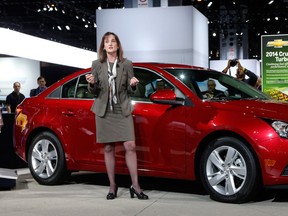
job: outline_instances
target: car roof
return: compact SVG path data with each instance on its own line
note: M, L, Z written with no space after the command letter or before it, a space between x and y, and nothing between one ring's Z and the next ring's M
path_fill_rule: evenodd
M186 69L186 68L202 70L211 70L211 69L198 66L193 66L185 64L169 63L151 62L133 62L133 66L136 67L141 67L150 68L169 69ZM80 70L76 72L74 73L74 75L77 74L78 75L86 72L90 72L91 70L91 68L87 68L87 69Z
M194 66L183 64L169 63L151 62L133 62L133 66L136 67L143 67L151 69L163 69L161 70L170 69L187 69L206 70L210 70L211 72L211 69L206 68L202 67ZM87 69L83 69L70 74L61 79L56 82L57 83L61 82L62 83L74 77L76 77L82 74L91 72L91 68L85 68Z
M169 63L152 62L133 62L133 66L151 67L157 67L162 69L166 69L171 68L171 69L180 68L190 68L203 70L207 70L207 68L195 66L193 66L185 64Z

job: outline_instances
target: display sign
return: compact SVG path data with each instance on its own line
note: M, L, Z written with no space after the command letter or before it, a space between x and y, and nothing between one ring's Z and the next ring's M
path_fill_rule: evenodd
M267 35L261 37L262 51L262 88L265 93L269 95L275 99L283 101L288 101L288 35Z
M138 7L148 7L148 0L138 0Z

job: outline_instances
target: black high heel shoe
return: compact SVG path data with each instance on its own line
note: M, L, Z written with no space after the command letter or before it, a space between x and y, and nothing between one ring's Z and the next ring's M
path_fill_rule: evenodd
M109 200L115 199L117 196L118 187L116 186L115 192L114 193L110 192L107 194L106 199Z
M141 191L139 194L133 187L132 185L129 189L131 198L134 198L134 195L136 195L138 199L145 200L149 199L148 195L145 194Z

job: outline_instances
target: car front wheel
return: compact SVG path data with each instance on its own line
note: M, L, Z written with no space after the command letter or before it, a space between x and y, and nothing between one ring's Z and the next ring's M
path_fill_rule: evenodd
M223 137L225 138L220 138L211 142L202 155L200 167L200 175L202 183L206 190L210 195L211 198L217 201L231 203L242 203L247 201L252 198L252 196L257 188L259 171L257 167L256 161L250 149L240 140L232 137Z
M49 132L41 132L34 138L30 146L28 153L28 165L31 173L34 179L40 184L47 185L51 185L60 184L70 175L66 168L65 157L63 150L58 138L53 134Z

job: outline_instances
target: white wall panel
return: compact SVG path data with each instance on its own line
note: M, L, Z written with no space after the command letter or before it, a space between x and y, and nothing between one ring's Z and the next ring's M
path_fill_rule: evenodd
M97 58L97 53L83 49L52 41L25 34L11 30L0 27L0 54L2 54L30 59L46 62L68 66L82 68L87 68L91 66L91 62Z
M124 49L125 56L135 62L139 61L141 62L145 61L179 63L208 67L209 60L208 57L208 29L207 18L193 7L189 6L182 7L165 7L143 8L113 9L97 10L96 14L97 30L97 43L98 47L105 32L110 31L114 32L119 36Z

